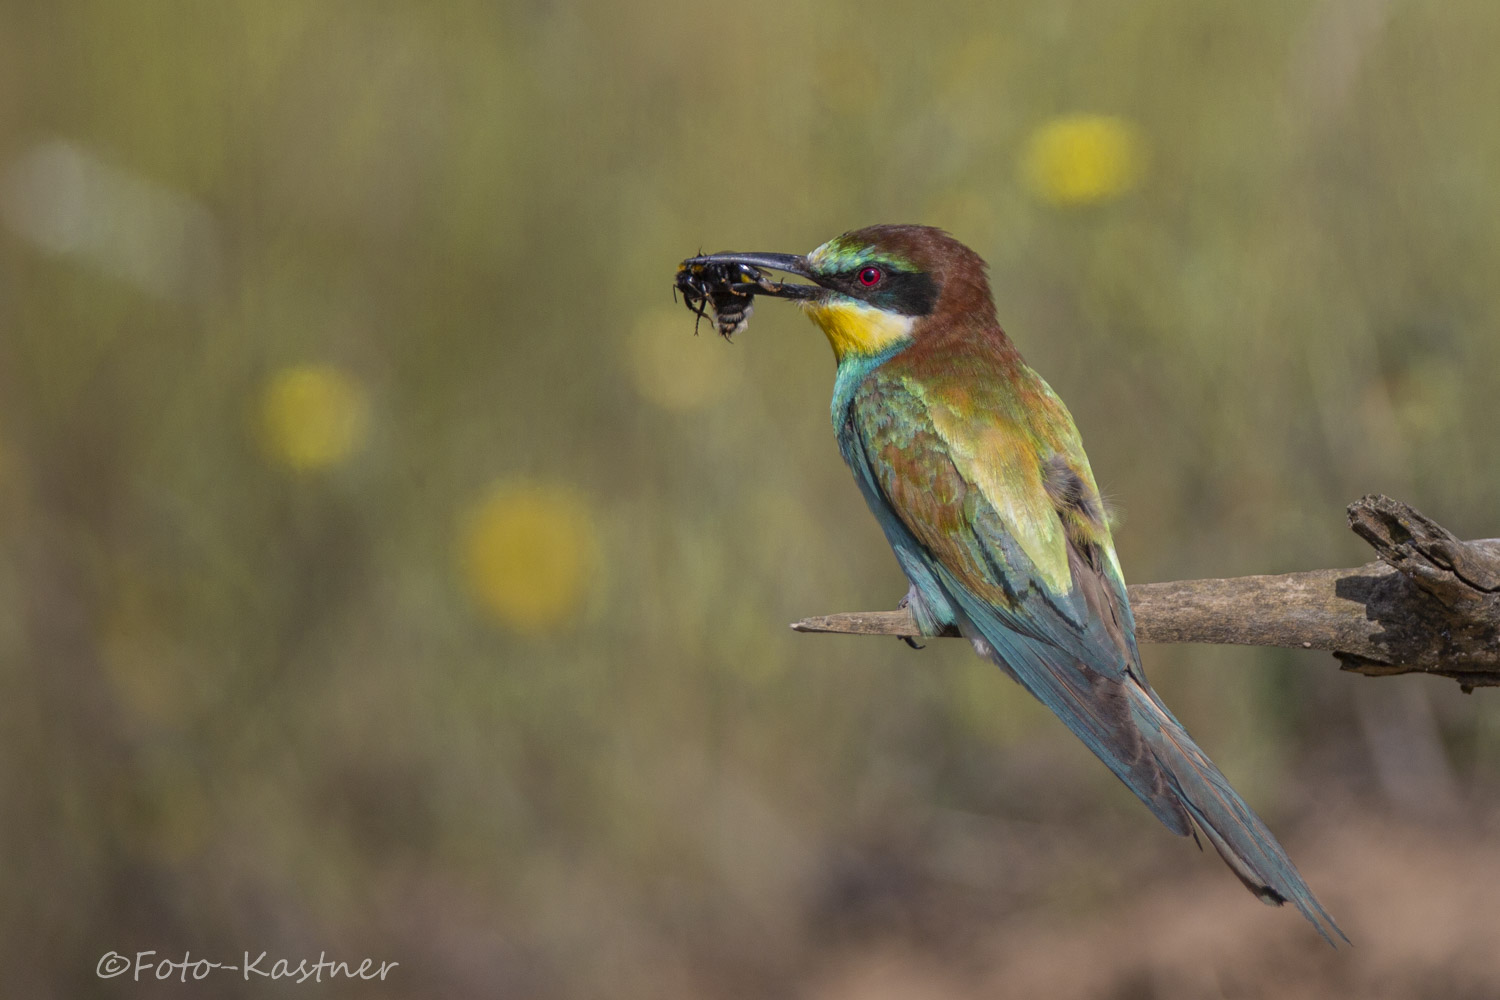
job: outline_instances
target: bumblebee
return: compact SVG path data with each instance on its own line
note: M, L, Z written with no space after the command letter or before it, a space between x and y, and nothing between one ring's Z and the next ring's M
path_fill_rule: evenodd
M679 266L674 283L674 297L680 291L688 309L695 314L695 335L702 318L712 309L717 330L726 340L746 329L756 293L767 289L768 281L760 270L749 265L712 262L698 263L689 260Z

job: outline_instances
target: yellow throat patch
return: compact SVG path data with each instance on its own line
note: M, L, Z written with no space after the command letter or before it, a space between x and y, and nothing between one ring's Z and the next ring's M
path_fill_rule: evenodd
M838 360L842 361L847 356L860 357L874 356L904 340L909 339L916 318L890 313L851 299L836 299L831 301L814 301L803 304L803 309L824 332Z

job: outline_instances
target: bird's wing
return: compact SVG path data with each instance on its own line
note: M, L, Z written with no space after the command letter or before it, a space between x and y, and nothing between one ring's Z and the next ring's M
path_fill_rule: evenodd
M1190 833L1188 818L1138 728L1128 687L1148 688L1139 670L1128 603L1092 477L1069 417L1039 378L1031 389L1050 398L1015 400L983 385L945 389L889 366L872 374L855 394L844 429L844 451L881 521L898 523L916 543L907 545L943 589L940 596L960 612L963 631L989 645L997 659L1084 742L1176 833Z
M1065 408L1037 376L1007 391L991 383L955 388L912 377L889 365L871 376L854 398L848 429L859 436L873 483L885 502L957 584L995 608L1008 628L1058 647L1109 677L1139 672L1129 606L1102 505L1080 439Z
M1098 494L1071 417L1043 381L1025 368L995 372L1003 378L918 378L889 362L859 385L841 430L841 447L916 586L941 588L930 603L956 610L959 627L1051 710L1175 833L1188 835L1196 823L1245 885L1265 902L1293 902L1331 944L1342 932L1314 896L1279 843L1151 689L1140 669L1127 597Z

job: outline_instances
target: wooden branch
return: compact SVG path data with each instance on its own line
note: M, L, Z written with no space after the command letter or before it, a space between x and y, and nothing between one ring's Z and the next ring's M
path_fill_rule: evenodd
M1131 585L1128 589L1140 642L1240 644L1328 650L1340 660L1343 669L1374 676L1418 672L1454 678L1466 692L1477 686L1500 686L1500 539L1463 541L1407 505L1383 496L1369 495L1348 506L1350 528L1371 544L1380 560L1354 569L1329 569L1278 575ZM838 614L805 619L791 625L795 631L916 637L921 634L910 612L903 610Z

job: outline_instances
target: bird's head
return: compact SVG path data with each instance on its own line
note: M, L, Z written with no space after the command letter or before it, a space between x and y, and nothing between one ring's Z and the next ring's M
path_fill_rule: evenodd
M689 259L686 264L740 264L777 270L809 280L812 284L779 282L756 293L795 300L824 331L839 361L874 357L936 333L997 327L983 259L940 228L915 225L876 225L840 235L805 255L774 253L721 253Z

